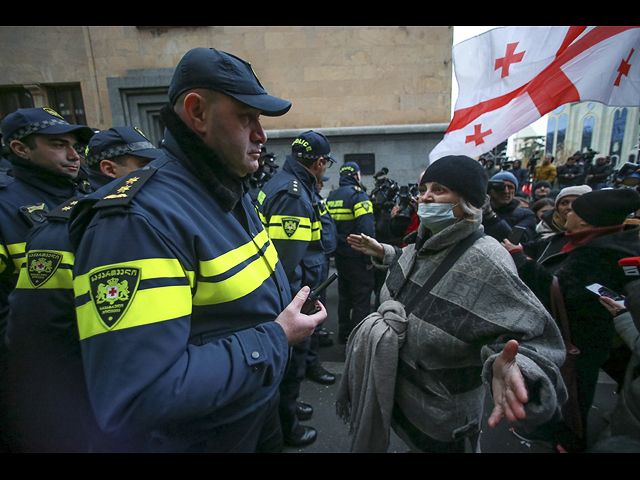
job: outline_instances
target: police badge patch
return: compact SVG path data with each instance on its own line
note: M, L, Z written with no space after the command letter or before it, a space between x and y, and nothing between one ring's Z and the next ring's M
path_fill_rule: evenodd
M295 233L299 225L300 221L299 219L291 217L287 217L282 219L282 222L283 228L287 236L290 237Z
M34 287L37 288L41 286L49 280L54 274L60 265L63 255L58 253L45 251L32 251L27 254L26 265L29 280Z
M99 318L108 331L113 329L119 321L123 318L131 303L139 285L141 268L129 267L121 268L109 267L96 272L90 276L90 292L92 300Z

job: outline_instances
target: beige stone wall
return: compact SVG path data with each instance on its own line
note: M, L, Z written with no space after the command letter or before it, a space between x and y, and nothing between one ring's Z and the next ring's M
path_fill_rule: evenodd
M451 52L453 37L453 27L146 27L124 26L73 26L69 27L0 27L0 86L80 82L88 124L100 129L112 127L106 78L125 75L126 70L152 68L174 68L186 51L197 46L212 47L232 53L250 62L268 93L293 101L293 107L286 116L275 119L264 118L265 129L309 128L436 123L449 123L451 107Z

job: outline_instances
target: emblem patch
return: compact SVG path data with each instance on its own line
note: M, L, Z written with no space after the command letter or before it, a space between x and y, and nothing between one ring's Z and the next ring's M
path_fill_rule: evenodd
M63 258L62 254L52 252L40 251L28 252L26 261L28 277L32 285L37 288L44 284L52 277L59 266Z
M285 217L287 218L283 218L282 222L284 230L287 236L290 237L295 233L298 227L300 222L299 219L290 217Z
M90 294L98 316L105 327L110 331L123 318L129 307L137 290L139 283L141 270L135 267L119 268L110 267L99 271L90 276Z

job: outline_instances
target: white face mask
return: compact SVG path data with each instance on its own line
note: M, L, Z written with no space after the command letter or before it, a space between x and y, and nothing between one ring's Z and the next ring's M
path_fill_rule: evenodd
M418 206L418 210L417 214L422 224L431 231L435 235L447 227L453 224L458 220L453 213L453 209L460 204L440 203L420 203Z

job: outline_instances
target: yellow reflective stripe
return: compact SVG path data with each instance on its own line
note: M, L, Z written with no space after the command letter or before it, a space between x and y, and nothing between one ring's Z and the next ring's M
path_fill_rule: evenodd
M354 206L354 214L356 218L363 215L370 213L373 214L372 202L370 201L364 201L359 203Z
M313 222L308 218L283 215L273 215L268 225L268 234L271 239L284 240L297 240L310 242L313 241L321 240L322 236L322 225L320 221ZM283 221L288 218L292 218L299 221L298 226L291 236L288 236L283 226Z
M36 250L29 252L35 254L39 252L55 253L63 256L58 267L51 277L38 287L38 289L73 289L73 272L71 268L59 268L64 265L73 266L75 259L74 254L69 252L50 250ZM29 279L28 270L28 265L24 264L23 265L15 288L31 289L35 288Z
M41 289L64 289L73 290L73 273L72 269L66 268L58 268L52 276L44 283L36 288ZM23 267L21 271L15 288L24 289L35 289L35 288L29 279L27 268Z
M13 260L15 267L16 271L19 271L22 266L24 262L25 256L26 242L22 242L24 243L19 243L7 245L8 252L11 257L16 257Z
M276 250L272 243L269 243L264 256L261 256L246 266L241 270L229 278L216 282L211 282L199 281L197 287L196 293L193 298L193 304L198 306L219 304L236 300L241 298L249 294L259 288L270 276L273 272L278 261L278 255Z
M11 260L10 260L8 251L5 249L3 245L0 245L0 273L2 273L10 263Z
M200 272L202 276L211 277L225 273L260 252L264 245L269 241L269 237L266 231L262 230L253 240L237 248L219 256L211 260L200 262Z
M329 210L331 215L334 220L341 221L353 220L355 217L352 211L348 209L342 208L330 208Z
M153 288L137 291L126 314L112 330L113 331L170 320L188 315L192 313L191 294L191 288L185 285ZM92 301L76 308L78 323L78 328L81 341L82 340L108 331L101 322Z
M136 267L141 269L141 281L144 280L158 278L175 278L186 277L191 287L195 286L195 276L194 272L185 271L181 263L176 259L144 259L134 261L119 263L97 267L86 274L77 276L74 280L74 289L76 297L89 293L90 287L89 277L96 271L107 268L117 268Z

